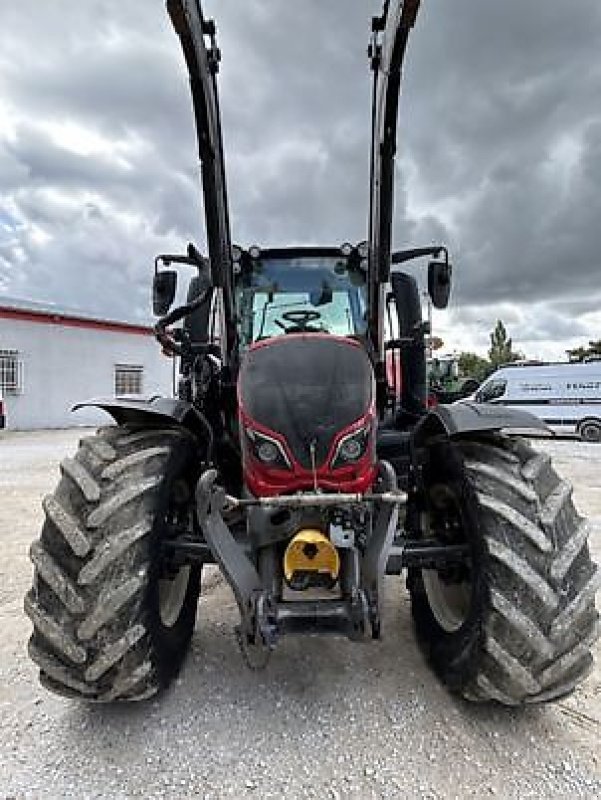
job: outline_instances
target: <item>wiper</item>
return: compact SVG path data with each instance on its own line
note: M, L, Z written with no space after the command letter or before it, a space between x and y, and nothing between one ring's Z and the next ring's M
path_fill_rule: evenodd
M261 319L260 326L256 340L260 339L263 335L263 333L265 326L267 309L271 302L268 298L263 305Z

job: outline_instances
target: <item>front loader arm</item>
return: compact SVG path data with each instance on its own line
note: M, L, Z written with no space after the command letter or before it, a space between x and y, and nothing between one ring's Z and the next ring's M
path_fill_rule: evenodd
M225 333L224 357L228 357L234 347L235 337L231 240L223 147L216 77L219 65L220 53L216 43L214 21L205 19L200 0L167 0L167 9L174 28L180 39L190 79L200 162L205 214L207 242L214 283L223 290Z
M372 28L373 34L369 52L373 73L371 166L370 173L369 249L369 332L375 351L383 359L383 306L384 284L389 280L391 259L392 225L394 201L394 177L397 131L398 107L404 58L410 32L415 23L421 0L385 0L382 16L373 19Z

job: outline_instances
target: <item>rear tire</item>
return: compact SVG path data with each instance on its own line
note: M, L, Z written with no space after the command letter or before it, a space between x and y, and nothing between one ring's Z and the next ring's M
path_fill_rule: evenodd
M40 669L40 680L47 688L58 693L99 702L142 700L168 685L179 670L193 633L200 586L200 567L184 567L172 574L166 572L161 548L169 517L189 525L198 449L190 435L181 429L140 429L112 426L82 440L76 455L61 462L62 477L54 494L43 499L46 518L39 541L33 543L30 553L35 569L33 588L25 598L25 610L35 627L29 643L29 655Z
M428 489L424 515L439 537L448 535L450 541L467 541L471 546L471 566L462 571L429 573L417 569L409 570L408 584L416 633L427 658L436 674L448 688L475 702L494 700L506 705L545 702L569 693L584 679L592 667L591 647L599 635L598 615L593 604L601 573L589 558L587 521L578 516L571 499L571 487L557 476L547 455L538 454L525 442L497 435L433 446L425 478Z

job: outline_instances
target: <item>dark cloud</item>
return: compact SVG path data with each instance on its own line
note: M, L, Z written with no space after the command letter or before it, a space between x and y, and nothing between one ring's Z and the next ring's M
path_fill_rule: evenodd
M601 118L601 6L593 0L570 4L559 2L483 2L431 0L424 4L420 30L414 39L406 90L408 156L416 166L423 205L447 206L452 220L450 234L458 265L458 297L463 303L532 302L559 296L575 298L594 291L601 306L601 291L591 279L599 268L596 227L601 213L601 199L593 187L601 162L597 135Z
M418 26L411 38L401 110L394 239L399 246L446 240L456 264L455 311L442 322L450 342L464 344L491 328L501 307L520 340L558 346L577 336L593 338L601 305L597 237L601 208L601 7L596 0L568 4L561 0L423 0ZM3 3L0 35L0 291L82 306L116 316L145 316L152 254L180 247L190 238L204 245L193 120L183 59L162 2L102 0ZM206 0L206 10L217 18L223 58L220 81L234 239L243 243L335 242L364 237L367 224L370 82L366 56L370 15L380 7L378 0L306 0L297 4L272 0Z

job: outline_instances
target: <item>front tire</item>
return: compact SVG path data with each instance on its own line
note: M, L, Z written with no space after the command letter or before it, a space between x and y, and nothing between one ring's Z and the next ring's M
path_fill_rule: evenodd
M495 434L484 438L433 445L425 474L426 486L423 513L426 525L437 538L448 538L450 543L468 542L471 552L471 566L437 571L409 570L408 584L416 633L427 659L446 687L474 701L496 701L506 705L543 702L570 693L592 667L591 647L600 633L594 599L601 575L589 557L586 521L578 516L571 499L571 487L557 476L547 455L537 453L524 442Z
M75 458L66 458L61 465L62 477L55 493L43 499L46 518L39 541L34 542L29 552L35 568L33 588L25 598L25 610L35 627L29 643L29 655L39 667L42 685L57 693L99 702L142 700L153 695L169 684L181 666L194 628L200 585L200 567L184 567L167 571L161 543L172 525L189 525L198 451L190 434L178 429L137 429L112 425L81 441Z

